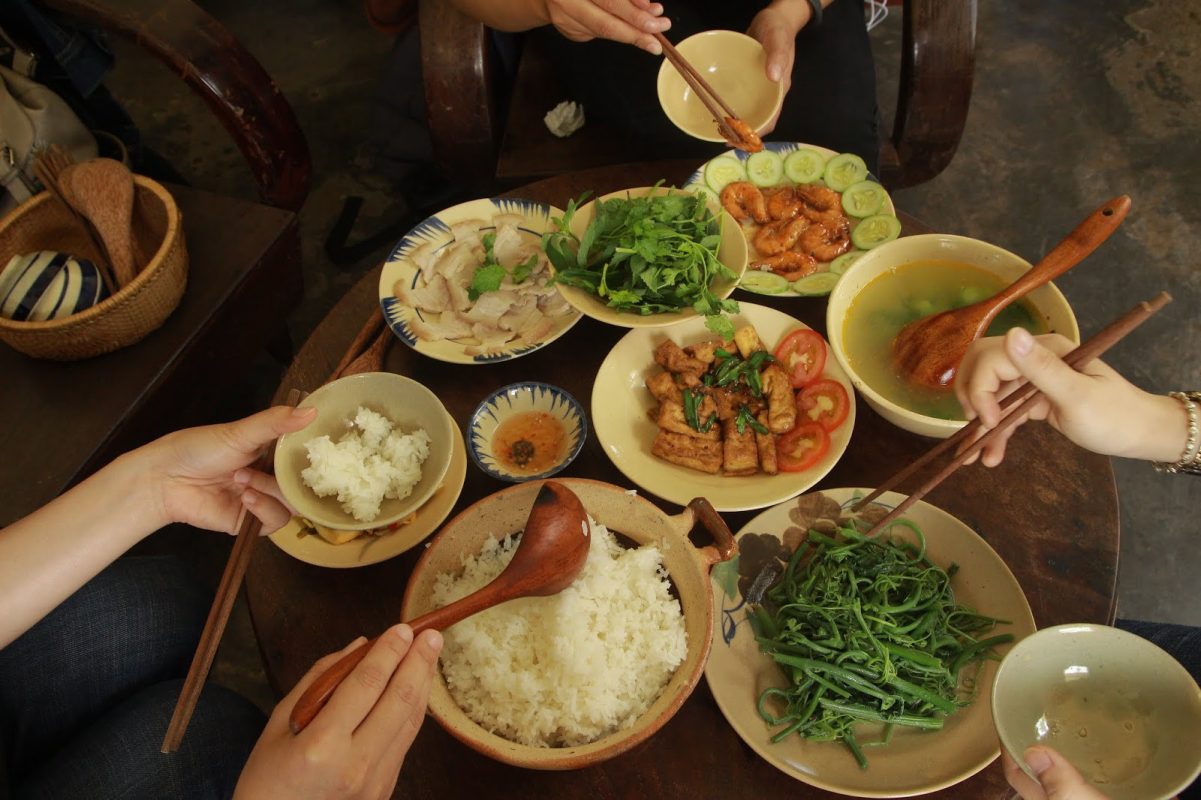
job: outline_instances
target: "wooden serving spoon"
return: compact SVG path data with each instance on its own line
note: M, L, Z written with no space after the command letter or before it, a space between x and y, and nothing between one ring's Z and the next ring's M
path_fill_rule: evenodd
M1008 287L989 298L968 306L939 313L910 323L899 332L893 344L893 358L902 374L917 383L936 388L948 386L954 378L957 369L971 343L982 336L1000 311L1029 292L1060 276L1088 256L1116 230L1127 215L1131 204L1130 196L1122 195L1108 201L1090 215L1036 265Z
M578 497L566 487L554 481L546 481L536 496L518 546L509 564L497 578L479 590L448 605L418 617L409 622L415 636L426 629L442 630L492 606L521 597L549 596L559 593L572 583L585 564L590 546L590 533L586 513ZM364 657L374 643L374 639L350 652L314 681L293 707L289 722L291 731L296 735L307 726L325 705L335 690Z
M64 170L61 176L64 192L75 206L93 225L102 239L119 286L123 287L133 281L140 266L136 255L132 224L134 201L134 185L131 173L121 162L106 158L98 158L73 165Z

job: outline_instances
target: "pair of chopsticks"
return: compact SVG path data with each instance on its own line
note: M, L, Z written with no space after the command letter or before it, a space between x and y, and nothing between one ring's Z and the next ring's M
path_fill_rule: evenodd
M743 141L743 136L731 124L726 121L726 117L738 119L738 115L733 110L708 83L705 79L662 33L654 33L655 37L662 47L665 56L673 65L713 116L721 135L730 143L737 146Z
M208 676L261 529L261 522L252 514L243 509L239 517L237 535L218 587L190 667L161 747L161 753L172 753L178 750ZM334 381L361 354L383 326L382 311L377 307L352 342L326 382ZM254 463L252 469L269 473L273 467L274 445ZM295 388L288 392L286 404L295 407L303 398L304 394Z
M911 464L883 482L881 486L858 502L852 509L858 511L948 451L962 447L948 464L873 526L866 535L870 537L885 529L912 506L967 461L1008 430L1016 425L1029 408L1041 398L1041 392L1024 380L1006 398L1001 408L1002 418L998 425L968 446L962 446L976 437L983 426L978 419L971 421L955 434L937 445ZM1143 301L1085 342L1064 356L1064 361L1074 369L1078 370L1101 355L1171 301L1171 296L1166 292L1162 292L1150 301Z

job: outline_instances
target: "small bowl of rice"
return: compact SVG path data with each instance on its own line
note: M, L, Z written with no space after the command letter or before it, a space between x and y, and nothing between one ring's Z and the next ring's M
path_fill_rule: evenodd
M550 597L520 598L481 612L443 631L445 642L429 703L430 713L448 732L476 751L502 762L531 769L563 770L587 767L624 753L654 734L674 716L697 684L710 649L713 619L709 569L737 552L732 537L715 514L714 546L695 547L688 538L699 515L690 507L672 517L633 492L606 483L581 479L554 479L579 497L589 515L590 550L583 571L566 590ZM530 481L486 497L460 513L431 541L412 573L400 610L405 621L447 604L487 584L507 566L542 481Z
M393 373L361 373L334 381L309 394L299 406L318 408L318 417L304 429L280 437L275 454L275 476L283 494L298 516L335 530L352 531L385 527L406 517L422 506L441 485L450 464L455 434L454 421L436 396L420 383Z

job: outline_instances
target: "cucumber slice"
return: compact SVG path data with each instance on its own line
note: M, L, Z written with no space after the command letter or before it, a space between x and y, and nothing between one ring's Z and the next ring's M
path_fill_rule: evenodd
M720 195L706 185L699 184L691 184L685 188L708 202L716 204L720 206Z
M841 275L857 260L866 253L862 250L852 250L838 257L831 262L828 269L832 273L836 275Z
M749 180L758 187L776 186L783 182L784 174L784 168L783 159L776 152L764 150L749 155L746 162L746 170Z
M823 174L823 179L830 189L840 192L857 183L866 179L868 175L868 170L863 159L853 153L842 153L832 158L827 162Z
M704 172L705 182L713 192L719 193L731 182L747 180L746 171L742 163L737 157L730 155L722 155L711 160L705 165Z
M815 182L821 178L826 164L826 158L819 152L809 148L801 148L787 155L784 160L784 171L787 178L794 183L801 184L806 184Z
M789 281L781 276L768 271L748 270L743 276L739 284L740 288L753 292L763 294L781 294L789 288Z
M851 232L851 240L855 247L866 250L871 249L889 241L896 239L902 229L899 220L894 216L883 214L876 214L860 221Z
M799 279L792 284L793 291L802 296L820 296L829 295L841 276L828 272L818 272Z
M879 183L869 180L864 180L849 186L842 194L842 206L848 215L857 218L864 218L880 213L885 210L887 199L887 192Z

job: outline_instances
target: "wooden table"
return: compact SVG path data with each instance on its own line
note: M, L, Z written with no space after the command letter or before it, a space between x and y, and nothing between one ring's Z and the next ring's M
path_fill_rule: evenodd
M185 187L169 187L181 210L190 263L187 288L179 306L159 329L132 346L92 359L66 363L33 359L0 344L0 420L0 453L0 527L30 513L120 453L168 431L211 419L214 410L271 338L284 330L285 318L299 300L302 288L298 229L294 213Z
M1108 459L1079 450L1046 426L1031 425L1011 442L1005 464L991 470L978 466L960 470L927 498L971 526L997 550L1020 580L1040 626L1076 621L1109 622L1114 614L1119 524L1113 474ZM525 771L488 760L457 742L431 721L424 726L407 759L395 796L408 798L655 797L720 798L835 797L789 778L754 754L728 726L703 680L674 719L640 748L596 767L564 774ZM258 547L246 580L250 608L269 675L281 692L290 688L319 656L340 648L357 635L377 633L396 620L403 588L421 548L376 566L342 571L318 568L296 561L271 545ZM529 356L498 364L467 367L432 361L403 346L392 347L386 366L434 389L464 429L473 408L491 390L517 380L542 379L564 387L589 408L595 368L625 331L584 318L565 338ZM873 486L931 446L932 441L895 429L860 401L850 446L832 473L816 487ZM329 373L375 303L378 271L367 276L337 305L305 345L280 386L312 389ZM533 183L513 194L561 205L587 188L598 194L663 178L678 182L687 174L688 166L675 163L597 169ZM1009 792L996 763L968 781L932 796L943 798L1006 798ZM564 473L630 486L591 437L579 457ZM746 297L779 308L824 332L824 301L816 299ZM455 512L505 486L472 466ZM754 513L724 515L736 532ZM914 219L902 217L907 232L927 230ZM672 514L680 510L660 501Z

